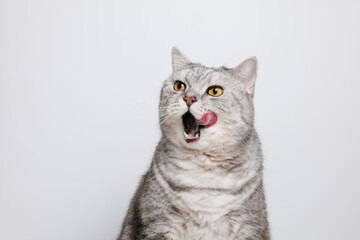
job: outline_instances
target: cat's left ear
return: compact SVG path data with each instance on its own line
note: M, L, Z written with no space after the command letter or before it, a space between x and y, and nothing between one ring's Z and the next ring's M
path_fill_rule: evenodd
M242 63L233 69L232 68L231 73L241 81L243 86L244 91L249 94L252 95L254 94L256 77L257 75L258 62L256 57L250 57L242 62Z
M191 63L190 61L178 48L174 47L172 49L172 64L173 72L175 72L182 69L187 66L187 65Z

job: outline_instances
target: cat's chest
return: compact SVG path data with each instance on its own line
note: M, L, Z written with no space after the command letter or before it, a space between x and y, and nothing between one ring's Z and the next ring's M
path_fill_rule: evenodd
M244 184L244 181L239 174L229 172L218 167L211 169L211 166L205 167L202 164L210 159L198 157L198 159L190 161L176 161L167 164L159 165L158 175L162 178L160 182L164 182L168 187L168 189L172 189L171 194L173 204L179 208L188 211L198 212L203 211L224 214L231 209L237 204L238 195L236 191L238 189Z
M199 219L205 219L207 216L211 219L218 218L224 215L232 209L236 207L239 197L225 190L219 189L214 189L212 190L199 188L174 194L173 197L172 202L175 206L184 211L192 213L195 217L199 217ZM205 212L211 214L211 217L200 213ZM200 216L195 216L196 213Z
M170 217L171 229L169 237L172 239L182 239L186 240L191 239L203 240L218 239L235 239L236 234L239 230L241 225L238 223L232 220L225 215L215 213L197 212L190 213L183 213L179 215L176 214Z
M232 173L219 167L215 168L205 167L203 163L213 164L208 158L200 156L199 159L191 159L191 161L168 161L163 164L157 164L155 167L155 173L160 184L168 191L171 204L175 210L170 218L171 234L171 239L237 239L232 237L234 233L238 232L240 224L229 218L228 214L235 209L238 209L241 204L242 198L237 192L246 182L248 176L234 172Z

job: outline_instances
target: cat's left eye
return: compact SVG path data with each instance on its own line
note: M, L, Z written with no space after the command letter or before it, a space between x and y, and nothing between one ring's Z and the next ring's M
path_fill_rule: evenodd
M213 87L209 87L207 91L207 92L209 95L217 97L222 95L223 93L223 89L221 87L217 86L211 86Z
M174 90L179 91L184 91L186 89L186 85L182 82L180 81L176 81L174 85Z

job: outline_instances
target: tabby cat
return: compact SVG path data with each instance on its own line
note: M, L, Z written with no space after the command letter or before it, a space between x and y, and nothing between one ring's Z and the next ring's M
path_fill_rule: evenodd
M172 74L163 84L160 97L159 114L162 136L156 149L150 168L143 177L130 205L118 240L141 239L184 239L188 240L243 239L270 239L262 177L263 159L260 141L254 127L254 109L253 98L257 68L257 61L255 57L249 58L233 69L224 67L210 68L197 63L193 63L176 48L172 49Z

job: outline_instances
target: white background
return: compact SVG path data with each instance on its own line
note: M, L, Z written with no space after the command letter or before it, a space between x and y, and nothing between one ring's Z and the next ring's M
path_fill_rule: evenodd
M273 240L360 239L360 93L360 1L354 1L170 1L85 1L63 0L49 1L1 0L0 5L0 239L69 240L93 240L116 239L130 199L141 176L147 168L160 135L157 111L161 83L171 73L170 52L173 45L177 46L192 60L210 66L235 66L247 57L254 55L259 59L259 72L255 95L256 125L263 144L265 159L265 183Z

